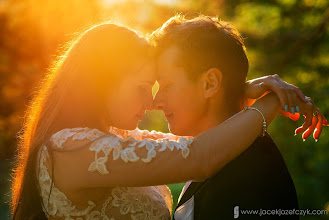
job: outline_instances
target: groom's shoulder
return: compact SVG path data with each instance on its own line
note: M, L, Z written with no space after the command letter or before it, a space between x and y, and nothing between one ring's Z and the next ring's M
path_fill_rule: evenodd
M254 141L250 147L229 163L225 167L212 177L208 179L207 184L212 185L222 185L224 188L237 187L241 186L241 190L247 188L257 190L269 188L274 189L276 183L279 185L285 185L285 187L294 189L294 185L284 159L279 149L269 134L267 134L263 137L259 137Z
M266 135L262 137L260 136L243 152L236 158L229 163L224 169L227 168L231 169L237 167L238 169L241 164L244 167L252 167L257 170L269 168L267 166L274 166L274 168L278 169L283 166L285 167L285 162L279 149L274 141L271 136L267 133ZM266 165L266 166L258 166L261 164Z
M204 219L197 217L204 216L217 216L228 217L232 217L233 209L237 204L244 208L261 208L265 209L276 208L298 208L298 201L295 187L284 160L277 146L269 134L265 136L257 138L248 149L228 164L215 175L204 182L203 184L195 195L196 210L195 211L196 219Z

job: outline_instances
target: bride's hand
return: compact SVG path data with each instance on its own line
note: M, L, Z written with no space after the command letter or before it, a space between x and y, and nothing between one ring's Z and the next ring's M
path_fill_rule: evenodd
M286 112L290 112L293 114L299 111L299 107L297 104L297 100L298 98L302 101L306 103L305 97L301 90L297 87L284 81L276 74L274 75L270 75L250 80L246 82L245 96L249 99L256 99L261 97L272 91L277 95L280 101L282 107Z
M328 126L328 123L326 119L320 111L319 108L316 107L314 103L310 97L305 97L306 103L298 100L299 102L300 108L301 106L300 113L295 114L298 120L299 116L300 118L300 114L302 114L304 115L305 121L302 126L298 127L295 131L295 135L296 135L303 132L302 137L304 142L313 132L313 137L315 140L317 142L322 131L323 124L324 126ZM291 117L292 114L288 112L285 112L281 110L280 114L286 117Z
M305 118L305 123L300 127L296 129L295 134L299 133L304 132L302 136L303 141L313 133L313 138L317 141L320 135L322 130L322 126L328 126L327 120L315 105L309 97L305 97L301 90L297 87L284 81L276 74L253 79L246 82L246 89L245 93L248 99L256 99L261 97L272 91L277 95L280 101L282 108L280 114L285 117L288 117L295 121L299 119L300 115L299 113L303 114ZM314 111L319 113L317 115L313 115Z

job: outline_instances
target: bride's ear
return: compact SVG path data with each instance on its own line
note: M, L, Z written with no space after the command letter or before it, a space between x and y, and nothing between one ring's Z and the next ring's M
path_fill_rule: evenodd
M203 73L202 82L205 99L213 96L219 92L221 86L222 78L222 72L217 68L212 68Z

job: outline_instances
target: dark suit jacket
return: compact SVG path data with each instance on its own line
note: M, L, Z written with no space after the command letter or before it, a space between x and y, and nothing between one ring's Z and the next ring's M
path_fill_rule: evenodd
M239 217L236 219L288 219L299 219L298 215L288 215L284 216L270 215L260 217L256 215L243 215L240 211L244 209L265 210L281 209L286 210L298 209L298 201L294 184L280 152L270 136L267 134L266 136L257 138L251 146L244 152L228 164L214 176L203 182L192 182L182 197L177 207L184 203L194 195L194 220L229 219L233 219L234 207L239 206Z

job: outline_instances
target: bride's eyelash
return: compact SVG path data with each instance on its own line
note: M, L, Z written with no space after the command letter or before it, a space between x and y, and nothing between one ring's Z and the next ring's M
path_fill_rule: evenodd
M148 91L149 89L147 86L143 85L139 86L139 89L143 91ZM150 89L150 90L151 90L152 89Z

